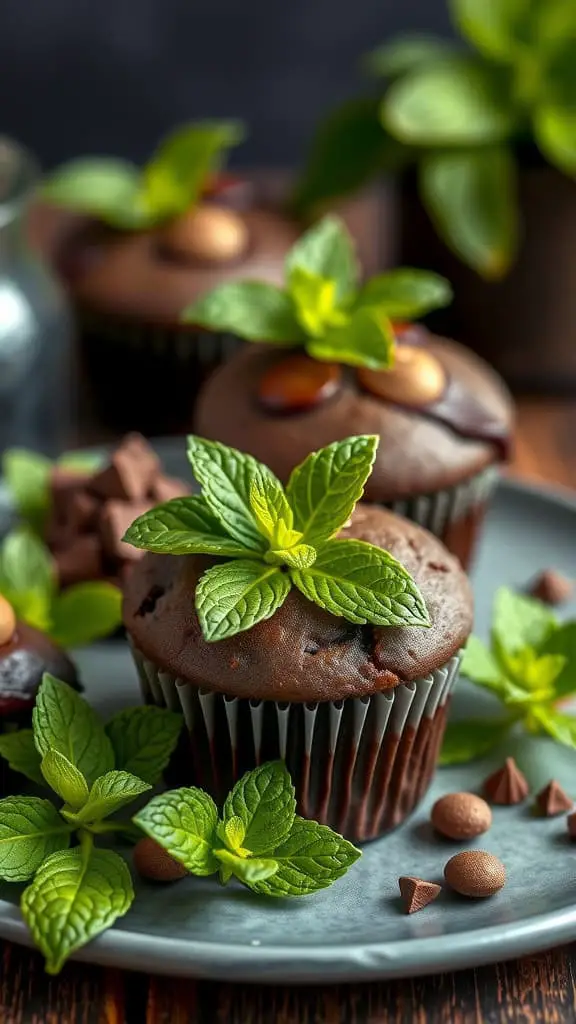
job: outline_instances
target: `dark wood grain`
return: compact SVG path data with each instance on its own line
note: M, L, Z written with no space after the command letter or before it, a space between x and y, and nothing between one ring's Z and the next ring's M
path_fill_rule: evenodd
M374 984L304 987L229 985L154 977L102 969L80 964L69 964L57 979L49 979L43 973L41 957L27 950L0 942L0 1024L214 1024L446 1024L572 1024L576 1019L576 944L512 962L428 978ZM513 474L576 488L576 403L523 400L519 405L517 446Z

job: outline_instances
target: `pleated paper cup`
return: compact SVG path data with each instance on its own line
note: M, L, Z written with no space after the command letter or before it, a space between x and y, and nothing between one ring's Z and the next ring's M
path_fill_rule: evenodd
M445 728L448 704L458 673L460 654L426 677L365 697L307 704L303 703L252 700L216 693L162 670L131 646L145 701L183 713L186 727L166 778L169 786L199 785L221 803L233 784L242 774L264 762L283 758L294 782L299 814L328 825L351 840L359 842L374 839L400 824L422 799L433 777Z

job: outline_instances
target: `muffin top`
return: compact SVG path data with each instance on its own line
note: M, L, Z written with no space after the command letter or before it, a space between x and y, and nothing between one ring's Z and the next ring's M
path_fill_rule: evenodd
M27 712L32 708L44 672L48 672L76 689L79 688L77 672L70 658L42 632L26 624L18 622L12 638L0 647L0 717Z
M388 689L426 675L445 664L464 644L472 627L472 596L469 583L457 560L427 531L385 510L370 505L359 505L339 537L360 539L386 549L405 566L423 595L432 624L430 628L358 626L323 610L294 589L273 617L221 642L207 643L203 638L193 602L198 578L217 560L199 555L176 556L147 553L134 569L125 585L124 622L137 648L159 668L212 691L255 700L310 702L359 697Z
M196 409L195 430L201 435L240 447L266 464L285 482L293 468L312 450L346 437L350 432L380 434L381 440L374 468L365 490L365 501L386 502L434 492L456 485L505 457L507 443L512 427L512 404L500 377L482 360L460 344L432 335L420 326L412 330L416 346L433 356L447 377L446 399L440 404L423 405L397 402L374 393L389 371L371 375L370 390L362 380L362 372L350 367L335 367L337 383L330 382L330 394L298 411L275 412L262 402L262 381L288 359L286 351L262 345L248 345L213 374L201 391ZM308 361L311 379L320 367L325 374L330 364ZM299 386L306 388L306 356L297 356L303 363Z

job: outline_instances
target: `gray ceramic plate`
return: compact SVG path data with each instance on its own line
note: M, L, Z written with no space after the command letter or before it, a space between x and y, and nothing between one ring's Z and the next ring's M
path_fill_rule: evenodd
M532 818L528 807L495 809L493 829L475 844L492 851L506 863L509 880L504 890L492 899L474 902L446 894L418 915L403 916L397 897L398 874L414 874L429 879L441 879L443 864L459 847L434 836L426 822L432 801L444 791L476 788L491 767L492 760L463 768L441 770L425 803L404 826L389 837L366 846L362 860L332 888L314 896L292 902L266 901L233 884L224 890L211 879L191 879L169 888L139 884L135 906L120 923L79 953L77 959L159 973L258 982L330 982L406 976L450 970L521 955L576 938L576 845L569 845L563 817L547 820ZM493 589L501 582L521 586L542 567L553 565L576 577L576 499L508 483L501 484L490 516L475 578L478 631L486 632ZM105 713L139 700L136 680L124 642L113 641L79 653L79 659L89 698ZM553 776L574 792L575 755L544 740L525 740L514 753L537 787ZM0 936L23 944L30 940L17 910L18 888L5 885L0 888ZM490 701L462 683L453 707L456 715L485 712ZM166 452L171 472L183 471L172 447ZM565 612L576 614L576 605Z

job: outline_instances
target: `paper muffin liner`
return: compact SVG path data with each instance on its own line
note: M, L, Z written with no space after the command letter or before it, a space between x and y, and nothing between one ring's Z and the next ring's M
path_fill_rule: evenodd
M186 727L167 775L169 786L197 785L209 791L220 804L238 777L264 762L280 758L285 761L294 783L299 814L326 824L356 842L374 839L400 824L424 796L433 776L444 732L449 699L458 674L461 653L428 676L367 697L311 703L252 700L215 693L160 669L132 645L132 650L145 702L183 713Z

